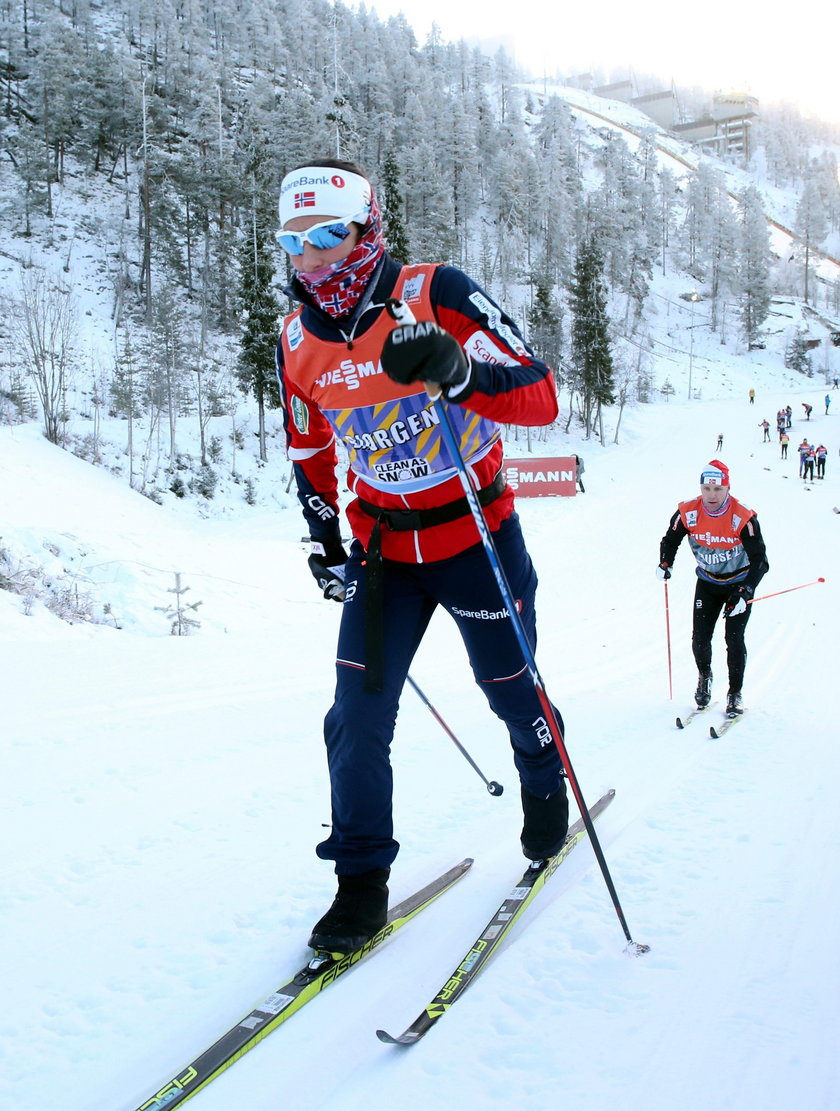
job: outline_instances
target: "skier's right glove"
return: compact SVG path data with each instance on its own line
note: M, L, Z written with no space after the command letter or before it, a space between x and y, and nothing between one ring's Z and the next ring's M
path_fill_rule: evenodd
M671 578L671 573L669 565L667 561L663 561L656 567L656 576L661 580L666 581Z
M344 598L344 589L345 566L348 556L341 543L337 541L322 542L311 540L311 553L308 559L309 568L326 598L341 602Z
M382 368L389 378L401 385L409 385L419 381L434 383L441 386L444 394L466 383L470 375L470 364L461 346L455 338L435 322L422 322L398 326L390 332L383 346L381 357Z

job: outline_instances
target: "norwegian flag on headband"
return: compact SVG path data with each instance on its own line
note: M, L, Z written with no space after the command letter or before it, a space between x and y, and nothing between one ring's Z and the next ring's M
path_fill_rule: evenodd
M316 200L316 195L314 191L308 191L306 192L296 193L294 196L294 205L295 209L315 206Z

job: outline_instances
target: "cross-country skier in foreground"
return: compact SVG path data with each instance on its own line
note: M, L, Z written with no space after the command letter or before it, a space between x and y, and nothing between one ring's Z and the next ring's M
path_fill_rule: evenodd
M552 373L528 348L512 320L461 270L446 265L399 265L384 249L378 205L369 181L356 164L329 160L312 162L288 173L280 186L278 242L289 254L296 273L287 292L302 305L286 319L276 353L290 455L312 543L309 565L325 597L344 601L337 651L335 700L324 722L332 802L332 833L315 848L320 858L334 861L339 890L331 907L315 926L308 943L317 950L346 953L359 947L386 923L389 871L400 847L393 832L390 750L400 696L411 661L438 604L448 611L459 629L478 685L508 730L520 779L524 819L520 842L528 859L544 859L560 849L568 828L568 804L561 764L456 471L424 383L442 391L524 625L534 646L536 576L523 540L511 490L504 484L499 423L546 425L556 419L557 405ZM354 537L348 556L341 542L337 476L337 440L350 456L347 484L354 497L345 511ZM389 298L407 304L419 325L396 336Z
M660 560L656 575L661 579L669 579L677 550L686 535L697 564L697 579L694 599L692 647L699 674L695 698L698 708L706 707L711 700L712 678L712 637L718 616L724 610L729 684L726 711L730 715L743 713L742 689L747 656L744 636L751 609L749 604L760 581L769 569L764 543L756 514L731 496L729 470L720 460L713 460L703 470L700 477L700 496L679 504L660 543Z

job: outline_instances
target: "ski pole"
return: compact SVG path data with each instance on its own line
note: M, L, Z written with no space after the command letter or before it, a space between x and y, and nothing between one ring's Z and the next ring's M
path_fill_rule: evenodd
M669 598L667 581L664 581L665 614L668 669L669 683L669 698L673 700L672 672L671 649L670 627L669 614Z
M579 784L573 769L560 727L537 667L536 661L487 523L448 416L447 405L438 386L435 396L427 389L439 419L441 431L459 475L468 503L501 595L536 691L537 697L559 753L588 835L600 867L630 951L637 955L650 951L648 945L633 941L605 858Z
M503 793L504 787L496 780L489 781L465 748L430 701L410 675L407 674L406 679L465 758L486 785L488 791L491 795L498 796ZM343 588L340 593L336 592L335 597L343 601L344 593Z
M489 793L495 796L502 795L504 788L500 783L494 780L489 782L478 766L465 748L417 684L409 673L406 677L408 682L418 695L470 765L476 772L485 784Z
M749 600L748 604L752 604L759 601L764 600L786 593L826 582L824 577L819 577L817 580L797 586L789 588L754 598Z

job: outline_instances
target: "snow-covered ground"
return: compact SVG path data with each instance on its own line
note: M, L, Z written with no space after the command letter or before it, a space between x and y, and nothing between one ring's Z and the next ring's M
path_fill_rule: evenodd
M617 796L597 828L631 931L651 952L631 959L589 844L579 846L482 976L419 1046L404 1052L378 1043L374 1028L401 1029L437 990L521 871L518 794L505 734L473 686L459 639L444 616L435 619L411 672L485 772L508 788L493 799L412 691L405 692L394 748L397 834L403 846L391 876L394 902L468 854L477 859L470 874L374 957L305 1008L195 1098L195 1111L478 1109L623 1106L628 1111L836 1111L840 1106L837 1030L840 811L833 796L840 774L836 726L840 397L824 417L821 379L751 378L734 368L723 388L624 413L618 446L557 439L543 453L577 451L586 458L585 496L518 502L540 579L538 660L549 692L564 714L570 753L587 800L614 786ZM0 589L3 743L2 869L3 1005L0 1020L0 1107L132 1111L306 960L308 930L333 897L334 876L312 850L330 816L320 721L330 704L338 607L322 600L305 566L302 517L282 489L287 467L276 454L277 498L207 519L145 500L120 480L47 444L34 426L0 428L0 546L108 605L115 625L67 624L33 601ZM678 501L691 496L721 431L735 494L758 511L772 564L760 595L825 578L826 583L757 602L748 632L747 715L720 742L708 739L709 715L679 733L673 717L689 708L695 677L689 643L693 566L684 544L669 589L674 698L669 700L664 587L654 576L660 538ZM798 476L795 446L805 434L830 448L827 478L806 487ZM167 635L176 571L202 626L187 638ZM789 402L795 411L789 460L757 425ZM715 644L716 696L725 694L722 629ZM810 425L801 419L803 399L815 404Z

